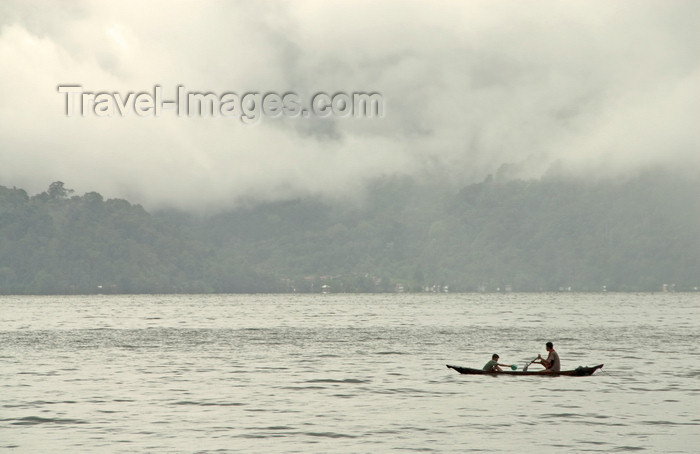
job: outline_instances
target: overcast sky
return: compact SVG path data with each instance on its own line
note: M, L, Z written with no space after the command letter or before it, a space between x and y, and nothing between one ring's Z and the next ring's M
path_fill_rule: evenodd
M700 169L700 48L700 1L475 1L453 2L414 1L174 2L45 2L21 0L0 5L0 185L21 187L36 194L58 179L81 194L90 190L144 204L148 208L163 206L223 208L243 198L274 199L311 194L331 196L360 191L364 182L382 174L438 176L457 185L481 180L505 163L514 164L514 176L537 177L554 167L579 174L620 175L658 164L677 163ZM65 96L56 91L59 85L81 85L89 92L150 92L159 84L167 98L173 98L179 84L192 91L248 93L297 93L304 103L316 92L376 92L384 96L384 118L264 118L255 126L230 118L178 117L173 113L156 116L66 117Z

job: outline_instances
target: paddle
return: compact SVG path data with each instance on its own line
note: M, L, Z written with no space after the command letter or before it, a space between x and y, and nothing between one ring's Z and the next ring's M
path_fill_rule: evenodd
M534 359L526 365L525 366L523 369L523 372L525 372L527 371L529 366L539 359L539 357Z

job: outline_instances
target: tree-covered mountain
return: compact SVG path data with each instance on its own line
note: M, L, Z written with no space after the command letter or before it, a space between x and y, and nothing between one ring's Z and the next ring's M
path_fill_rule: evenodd
M664 288L689 291L700 285L700 178L657 171L622 180L587 181L552 177L529 181L501 181L491 178L454 192L405 177L389 177L369 183L364 201L310 198L258 204L206 217L171 211L149 213L140 206L118 199L106 200L95 191L76 197L58 181L45 192L30 197L23 189L0 187L0 293L46 293L263 292L439 290L448 286L451 291L531 291L569 289L576 291L655 291Z

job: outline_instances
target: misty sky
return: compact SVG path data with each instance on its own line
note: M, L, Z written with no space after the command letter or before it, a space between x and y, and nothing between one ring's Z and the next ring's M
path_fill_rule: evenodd
M376 176L398 174L439 177L456 185L479 181L508 162L515 177L537 177L553 169L580 174L617 175L664 163L700 168L700 1L466 1L462 2L400 1L351 1L239 2L74 2L4 1L0 9L0 185L21 187L36 194L58 179L77 192L98 191L106 197L123 197L151 208L163 206L221 208L249 198L266 200L314 194L332 197L361 190L364 182ZM252 127L232 118L124 117L66 117L64 96L57 92L58 85L81 85L90 92L142 92L160 84L169 98L180 84L193 91L298 93L303 100L318 92L378 92L385 98L384 119L265 118Z

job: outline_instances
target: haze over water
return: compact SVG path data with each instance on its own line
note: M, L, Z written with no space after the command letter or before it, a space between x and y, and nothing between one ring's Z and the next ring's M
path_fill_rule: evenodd
M0 447L15 452L377 452L400 451L453 452L520 452L531 448L541 452L695 452L700 442L700 352L700 318L697 294L559 294L224 295L158 296L3 296L0 324L0 441ZM523 365L543 350L547 340L554 341L565 369L605 362L603 370L590 377L466 377L444 367L446 363L480 367L496 352L503 362Z

